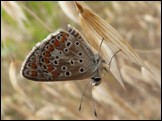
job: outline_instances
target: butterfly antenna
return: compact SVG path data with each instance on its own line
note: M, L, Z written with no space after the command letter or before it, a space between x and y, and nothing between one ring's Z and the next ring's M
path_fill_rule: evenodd
M100 45L98 52L99 54L101 52L101 48L104 38L102 38Z
M109 65L109 69L110 71L110 66L113 59L117 53L121 51L121 49L119 49L119 50L115 52L115 53L111 58L108 64Z
M79 108L79 112L81 110L82 102L83 102L83 98L85 94L85 92L88 86L91 81L91 79L87 84L82 95L80 104Z

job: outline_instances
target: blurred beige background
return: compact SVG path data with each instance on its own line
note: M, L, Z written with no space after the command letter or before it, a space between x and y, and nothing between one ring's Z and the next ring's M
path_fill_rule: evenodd
M71 24L82 31L78 24L77 18L75 18L75 10L70 3L54 2L11 2L1 2L1 46L1 92L1 119L96 119L93 113L92 102L89 100L84 99L81 113L78 109L83 88L81 90L78 86L78 83L85 85L83 81L57 82L45 83L35 82L23 79L19 74L22 63L28 53L36 43L42 40L51 32L53 32L60 28L66 29L67 24ZM111 82L109 78L105 78L99 86L93 89L93 95L98 116L98 119L161 119L161 59L161 2L112 2L92 1L90 2L83 2L84 6L87 6L109 23L126 38L142 59L150 66L151 70L155 73L155 78L145 70L137 65L124 60L117 56L117 62L126 88L125 92L116 82Z

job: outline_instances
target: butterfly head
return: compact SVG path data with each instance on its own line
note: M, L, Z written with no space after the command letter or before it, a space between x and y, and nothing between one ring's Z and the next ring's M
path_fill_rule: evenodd
M91 78L92 80L93 86L98 86L101 82L101 77L97 76Z

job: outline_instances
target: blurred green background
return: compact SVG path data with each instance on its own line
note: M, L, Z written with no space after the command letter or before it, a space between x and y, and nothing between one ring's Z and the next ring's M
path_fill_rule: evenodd
M71 24L80 30L80 26L71 19L67 17L67 13L64 13L60 5L64 8L69 7L70 10L72 6L67 6L62 3L54 2L8 2L3 1L1 4L1 74L1 119L96 119L93 114L93 109L85 100L83 104L83 108L81 112L77 111L82 93L77 87L74 82L41 83L25 80L19 74L22 62L35 44L42 40L50 33L55 31L59 28L66 29L67 24ZM155 78L151 76L146 72L135 65L129 64L118 58L119 65L121 72L127 91L118 88L108 87L107 82L103 82L107 88L101 87L104 85L99 85L93 94L95 97L98 116L98 119L161 119L161 73L161 62L160 64L161 56L161 2L115 2L92 1L84 3L97 13L97 14L108 22L128 40L132 47L136 49L141 58L150 65L151 69L155 72L157 77ZM105 99L102 99L101 94L103 94ZM68 15L73 14L69 12ZM85 107L87 105L90 107Z

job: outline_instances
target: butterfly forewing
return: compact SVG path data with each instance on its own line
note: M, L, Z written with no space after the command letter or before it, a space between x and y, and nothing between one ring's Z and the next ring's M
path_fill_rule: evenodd
M96 68L95 70L96 64L94 63L94 59L95 55L94 54L79 32L74 28L70 26L68 26L68 32L61 30L57 31L57 32L50 35L30 52L23 65L21 71L22 75L27 78L32 80L45 81L58 81L75 80L79 80L87 78L91 78L94 74L96 70Z

